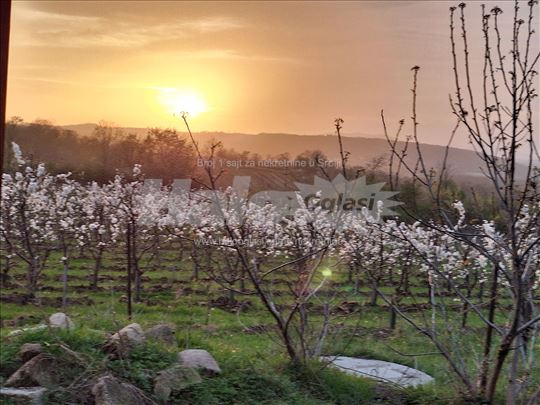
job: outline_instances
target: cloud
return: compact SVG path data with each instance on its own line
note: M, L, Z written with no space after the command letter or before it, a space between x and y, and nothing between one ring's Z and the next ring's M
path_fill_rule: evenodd
M18 7L13 10L14 17L23 21L35 24L46 22L53 24L73 24L97 22L103 20L101 17L91 16L85 16L57 13L39 10L26 7Z
M153 24L144 24L139 21L126 21L110 20L104 17L71 15L33 9L19 6L14 9L13 19L16 23L12 41L12 46L61 47L71 48L106 47L114 47L125 48L145 46L159 41L186 38L194 35L238 29L245 26L236 19L225 16L219 16Z
M246 54L230 49L207 49L205 50L186 51L174 52L175 56L182 58L202 59L241 60L247 60L282 63L288 63L297 64L302 62L297 58L278 56L274 56L258 54Z
M12 76L11 79L15 81L27 81L36 82L54 85L72 86L83 87L95 88L112 89L121 89L132 88L133 86L114 84L116 85L109 85L96 82L69 80L62 80L53 78L43 77L19 76Z
M210 18L202 18L197 20L181 23L182 27L190 28L201 33L235 29L242 28L245 24L241 24L238 20L226 17L212 17Z

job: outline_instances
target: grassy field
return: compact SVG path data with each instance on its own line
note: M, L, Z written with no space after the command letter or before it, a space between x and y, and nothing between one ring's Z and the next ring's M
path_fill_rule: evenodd
M112 333L129 323L126 313L125 270L122 257L106 257L98 291L91 291L89 277L93 261L86 259L72 260L69 278L69 307L61 309L61 263L56 255L51 256L50 265L43 275L40 305L24 302L24 289L19 284L24 283L24 268L14 269L11 274L14 280L3 288L1 296L2 345L0 375L5 380L20 364L15 355L22 343L36 341L48 342L47 350L54 351L58 343L62 342L88 358L88 364L75 372L74 380L97 374L105 369L114 370L115 374L130 381L151 394L153 379L158 371L173 363L176 352L185 348L203 348L213 354L224 371L222 375L185 390L170 403L177 404L455 404L465 403L460 397L460 386L448 369L447 364L425 337L399 319L395 330L389 329L389 309L380 301L376 308L368 305L371 290L364 286L355 297L357 304L354 313L345 318L339 338L328 341L324 352L328 355L343 355L392 361L417 368L433 376L436 382L419 389L395 389L360 378L347 376L314 363L310 367L300 370L291 368L282 348L274 341L272 321L255 297L237 297L238 302L249 302L240 313L227 301L228 293L207 279L191 281L191 264L188 259L179 264L171 254L164 255L161 269L147 271L144 275L142 302L134 304L133 320L145 328L160 323L175 324L178 347L173 349L150 342L136 351L129 360L113 361L106 359L99 349L105 341L107 333ZM23 334L15 338L6 336L11 330L44 322L49 315L60 310L66 312L77 325L77 330L60 332L47 330ZM483 329L479 320L471 316L461 344L468 361L475 362L475 352L479 354ZM82 403L69 401L69 393L62 389L51 394L50 403ZM413 288L417 293L425 292L419 281ZM420 317L420 311L410 310L409 316ZM340 282L335 288L352 288ZM534 371L537 379L540 374L540 365Z

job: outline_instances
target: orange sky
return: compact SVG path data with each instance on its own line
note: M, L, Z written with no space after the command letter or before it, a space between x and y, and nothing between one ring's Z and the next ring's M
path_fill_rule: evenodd
M193 129L247 132L282 132L306 134L331 133L333 118L344 117L346 133L381 135L380 109L384 107L391 122L410 117L410 67L420 64L419 111L423 141L444 144L453 123L448 104L448 94L453 91L448 36L448 7L456 2L433 1L355 2L79 2L14 1L12 13L12 29L8 83L8 115L19 115L30 121L40 117L61 125L109 120L121 126L179 126L167 105L167 94L191 94L204 99L207 111L192 118ZM469 2L467 12L471 19L471 35L479 39L480 2ZM503 24L509 25L512 3L498 2L505 11ZM480 43L471 40L473 49Z

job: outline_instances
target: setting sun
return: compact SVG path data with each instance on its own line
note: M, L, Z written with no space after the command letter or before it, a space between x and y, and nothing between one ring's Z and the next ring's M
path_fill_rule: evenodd
M159 91L158 100L171 114L178 114L183 112L187 113L192 117L204 112L208 111L207 104L201 95L195 91L191 90L181 90L173 88L161 88Z

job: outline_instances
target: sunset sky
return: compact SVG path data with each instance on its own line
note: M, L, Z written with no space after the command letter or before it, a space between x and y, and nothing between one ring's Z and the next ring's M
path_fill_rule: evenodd
M448 7L458 3L440 1L346 2L79 2L13 1L8 93L8 116L18 115L29 121L39 118L48 119L57 125L109 121L121 126L158 127L179 126L171 112L182 103L199 112L191 118L194 129L252 133L279 132L306 134L331 133L333 118L340 116L345 120L345 133L381 135L380 109L384 107L391 122L410 117L411 66L420 65L419 112L423 140L432 143L444 143L453 124L447 97L453 90L448 33ZM470 2L466 10L471 22L470 32L473 51L480 45L480 2ZM498 4L507 12L502 15L505 30L510 25L512 2L488 3L488 7ZM479 53L474 62L482 62Z

